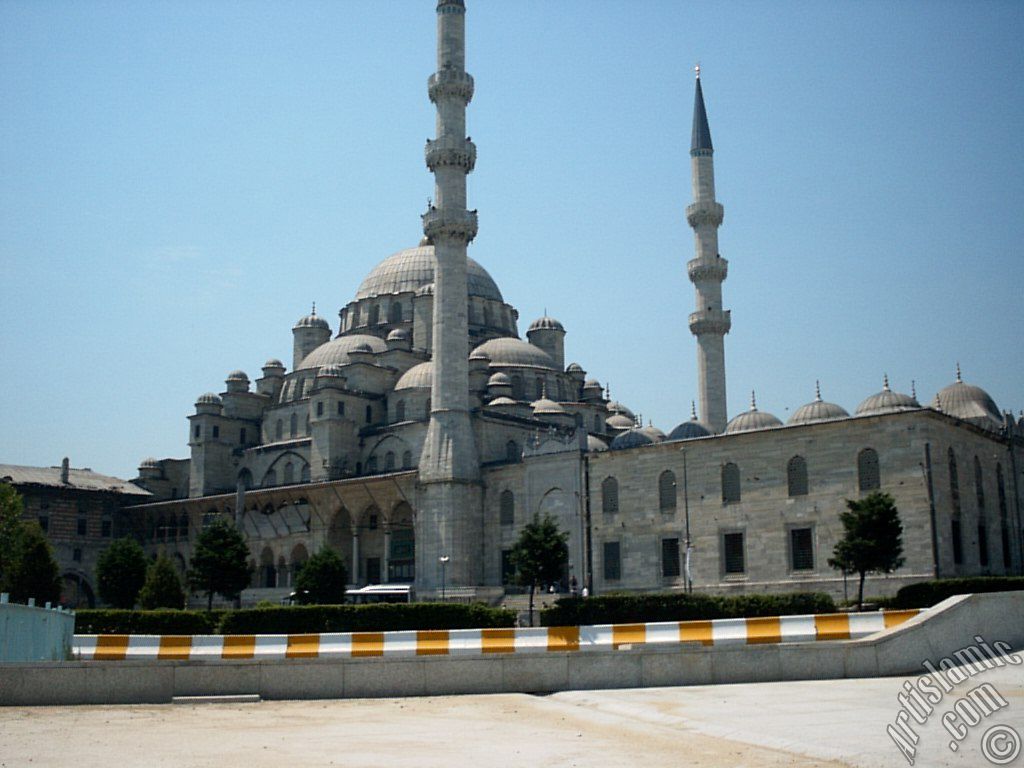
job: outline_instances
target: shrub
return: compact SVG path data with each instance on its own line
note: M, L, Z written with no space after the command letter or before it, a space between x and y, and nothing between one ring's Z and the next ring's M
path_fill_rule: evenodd
M171 560L163 553L147 569L145 582L138 595L139 605L145 609L159 609L163 608L178 609L184 608L186 599L179 576Z
M134 606L146 579L147 561L141 545L133 539L126 537L113 541L99 556L96 569L97 584L100 598L115 608L130 609Z
M295 589L299 602L304 605L319 604L345 604L347 575L343 561L336 552L328 547L324 547L305 562L298 573L295 582Z
M227 613L222 621L221 630L223 634L270 634L447 629L511 627L515 624L516 612L477 604L468 605L444 603L382 604L366 605L340 605L290 606L238 610Z
M953 595L962 594L1024 590L1024 577L972 577L970 578L942 579L920 582L906 586L898 590L894 603L896 607L904 609L930 607Z
M718 619L729 618L809 614L834 612L836 608L831 596L823 593L801 593L725 596L679 593L658 594L612 594L589 598L571 597L557 600L553 607L541 611L541 623L545 626L562 626Z
M75 633L80 634L135 634L156 635L165 634L188 635L214 635L225 611L209 611L165 610L137 611L114 609L90 609L77 611L75 615Z

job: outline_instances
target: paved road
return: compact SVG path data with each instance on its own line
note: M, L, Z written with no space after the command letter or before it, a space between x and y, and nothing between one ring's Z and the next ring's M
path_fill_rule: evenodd
M275 768L290 766L481 766L576 766L594 768L626 766L773 766L868 767L909 765L885 731L900 709L901 678L780 683L609 691L566 692L546 697L505 695L376 700L273 702L242 704L37 708L0 708L0 768L31 766L81 768L148 768L152 766ZM1024 665L985 671L946 694L924 726L917 726L915 766L987 766L978 748L981 735L991 724L1008 724L1024 736ZM1009 704L970 730L955 753L947 747L951 739L938 720L956 701L981 683L989 683ZM1008 764L1024 767L1024 753Z

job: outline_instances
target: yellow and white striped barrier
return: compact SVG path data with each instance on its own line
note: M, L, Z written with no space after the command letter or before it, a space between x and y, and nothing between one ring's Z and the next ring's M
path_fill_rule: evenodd
M269 635L162 635L75 635L73 652L77 660L216 660L389 657L440 655L473 655L601 650L648 645L696 643L711 646L841 640L861 638L898 625L919 614L918 609L886 612L726 619L716 620L516 629L480 629Z

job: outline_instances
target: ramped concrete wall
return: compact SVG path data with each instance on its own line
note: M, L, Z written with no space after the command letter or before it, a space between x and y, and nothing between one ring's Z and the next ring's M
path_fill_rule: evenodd
M72 641L74 629L74 613L65 611L17 604L0 601L0 662L59 661L71 658ZM0 672L0 683L4 673Z
M616 688L897 675L921 672L926 659L935 664L960 649L977 644L976 635L990 645L999 640L1016 649L1024 647L1024 592L958 596L898 626L861 640L764 645L709 646L688 643L669 647L633 646L606 651L549 653L532 655L498 654L491 657L425 656L404 658L300 659L252 661L102 661L0 666L0 705L46 704L167 703L175 696L257 694L266 699L342 698L512 692L547 692L576 689Z

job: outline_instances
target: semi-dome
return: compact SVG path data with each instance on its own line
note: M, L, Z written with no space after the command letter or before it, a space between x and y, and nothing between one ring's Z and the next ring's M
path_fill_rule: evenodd
M216 393L208 392L199 396L195 402L195 405L215 405L219 406L222 405L222 400Z
M608 445L601 439L593 435L587 435L587 450L590 452L602 452L608 450Z
M978 386L967 384L962 381L958 364L956 381L938 392L936 398L939 410L949 415L975 424L993 429L998 429L1003 426L1003 420L996 404L989 394Z
M605 423L607 427L614 429L631 429L636 426L635 421L629 417L620 413L616 413L606 419Z
M885 374L883 390L862 401L855 411L855 415L875 415L914 409L921 407L915 397L897 392L893 392L890 388L887 375Z
M384 259L366 277L357 290L356 300L377 296L416 291L434 282L434 245L420 245L413 248L404 249ZM495 282L483 267L471 258L467 258L467 273L468 295L499 301L504 301Z
M356 351L366 351L359 348L365 346L369 352L384 352L388 350L384 341L378 337L364 334L354 334L339 337L325 343L315 349L307 355L297 367L299 369L319 368L325 365L336 363L344 365L350 362L349 353Z
M832 419L849 417L849 413L839 405L821 400L820 386L816 381L816 396L815 400L802 406L796 410L786 423L789 425L808 424Z
M531 403L532 410L535 415L563 415L567 412L556 402L551 400L546 397L543 397Z
M611 450L620 450L634 448L654 444L656 441L648 434L638 427L634 427L625 431L614 438L609 446Z
M470 359L488 358L493 366L518 366L535 367L555 370L555 363L547 353L530 343L514 337L498 337L490 340L476 347L470 355Z
M561 322L554 318L547 315L545 315L531 322L527 332L538 330L556 330L564 333L565 329Z
M779 419L770 413L759 411L756 405L756 398L752 392L751 409L738 415L728 422L725 432L727 434L764 429L783 425Z
M404 373L399 379L395 386L395 391L401 390L423 388L431 388L433 377L433 361L427 361L414 366Z

